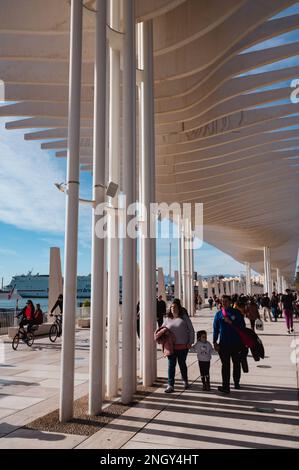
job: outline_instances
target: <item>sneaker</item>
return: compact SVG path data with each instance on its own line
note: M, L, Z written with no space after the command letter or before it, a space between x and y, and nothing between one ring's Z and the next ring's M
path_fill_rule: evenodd
M234 388L239 390L240 388L241 390L241 387L239 383L236 383L234 386Z
M230 393L230 390L225 388L221 386L219 386L218 388L218 392L219 391L223 393L228 394Z
M290 330L287 330L287 333L290 334L291 333Z
M168 385L166 389L163 391L166 393L170 393L174 392L174 387L170 385Z

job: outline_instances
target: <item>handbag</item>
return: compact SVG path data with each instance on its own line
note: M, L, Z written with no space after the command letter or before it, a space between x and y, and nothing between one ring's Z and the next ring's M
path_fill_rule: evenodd
M264 329L264 325L262 320L261 319L257 319L255 323L255 326L256 330L261 331L265 330Z

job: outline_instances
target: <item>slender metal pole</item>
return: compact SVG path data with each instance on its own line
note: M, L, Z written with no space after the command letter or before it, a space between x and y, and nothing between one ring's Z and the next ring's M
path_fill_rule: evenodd
M127 206L136 202L136 67L135 44L135 0L123 0L124 18L123 68L123 187L127 200ZM136 266L136 240L126 235L123 244L123 299L122 338L122 402L127 405L132 401L134 390L134 375L136 371L133 366L135 362L136 353L134 335L136 336L136 313L135 296ZM127 228L133 216L126 214L125 219Z
M246 262L245 264L246 270L246 293L247 295L251 295L252 291L251 286L251 268L250 263Z
M108 256L108 297L107 306L108 314L107 337L107 396L111 398L116 396L118 391L118 376L119 360L118 356L119 326L119 248L118 229L117 205L117 197L109 199L111 208L108 212L108 224L107 228L108 234L107 246ZM119 184L120 123L120 52L110 47L109 56L110 60L109 101L109 180ZM112 28L118 31L120 28L120 5L118 0L110 0L110 24Z
M186 302L187 304L187 291L186 287L187 283L186 271L186 267L185 246L185 223L183 218L181 221L180 231L181 237L180 235L181 241L180 245L181 247L181 264L182 284L182 304L185 308L187 307Z
M106 39L106 27L107 9L106 0L96 0L96 9L95 48L94 104L94 125L93 170L93 198L96 202L93 212L92 255L91 298L91 319L90 342L90 372L89 395L89 415L97 415L102 410L103 396L103 383L105 376L104 369L105 369L103 345L104 337L104 317L103 319L104 305L105 261L105 247L104 238L97 237L96 230L96 226L102 216L97 214L96 207L100 204L105 202L105 190L103 187L105 183L105 163L106 141L106 52L107 48Z
M191 274L190 284L191 286L191 297L190 299L192 316L194 316L196 312L195 312L194 293L194 252L193 243L194 235L191 231L192 235L192 243L190 249L190 258L191 270L190 268Z
M268 291L269 295L271 294L273 289L272 288L272 273L271 264L270 249L271 248L267 247L267 254L268 276Z
M276 272L277 276L277 293L281 293L282 292L281 285L281 276L280 269L277 268Z
M152 369L153 365L153 350L155 345L153 337L154 329L154 318L156 324L156 304L155 297L153 303L153 273L154 269L152 259L152 240L150 236L150 228L151 216L150 205L153 194L152 167L155 157L155 148L153 144L154 134L153 91L153 28L152 21L148 21L143 24L141 29L143 41L142 40L143 50L142 59L144 71L144 78L140 95L143 102L141 107L142 115L141 123L142 127L141 138L141 171L142 201L145 211L143 224L145 229L141 241L142 268L144 271L142 275L141 303L142 329L143 344L142 369L143 385L148 386L152 384L153 373Z
M264 293L267 293L268 291L268 272L267 255L267 247L264 247Z
M171 278L172 268L171 263L172 265L171 261L173 260L171 260L172 254L172 245L170 241L169 246L169 278L168 282L169 286L168 292L169 290L169 294L171 294Z
M80 108L81 86L82 40L82 0L72 0L71 5L70 54L69 85L69 107L68 140L67 179L66 212L65 239L64 280L64 319L62 339L60 403L59 418L62 423L71 419L73 415L74 387L74 363L75 341L75 320L77 289L77 256L78 234L79 188L79 180L80 130Z
M181 251L181 245L180 226L180 216L178 216L177 221L177 240L178 246L177 244L178 254L178 279L177 292L177 296L180 300L182 296L182 270Z

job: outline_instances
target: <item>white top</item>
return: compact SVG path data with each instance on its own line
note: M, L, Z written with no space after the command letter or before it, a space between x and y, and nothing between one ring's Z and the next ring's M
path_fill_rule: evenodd
M190 352L195 352L197 353L197 357L199 361L208 362L211 360L213 348L210 342L206 341L207 342L198 341L190 350Z

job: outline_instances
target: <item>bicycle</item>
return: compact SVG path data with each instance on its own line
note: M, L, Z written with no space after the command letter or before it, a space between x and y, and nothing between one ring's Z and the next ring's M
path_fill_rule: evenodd
M35 338L34 333L34 331L38 329L38 325L33 325L31 329L32 330L28 332L24 327L19 327L19 329L12 341L12 349L16 351L19 345L20 341L24 342L28 347L32 347Z
M58 337L60 337L62 334L62 315L60 314L56 315L53 315L56 317L55 321L52 325L49 332L49 340L54 343Z

